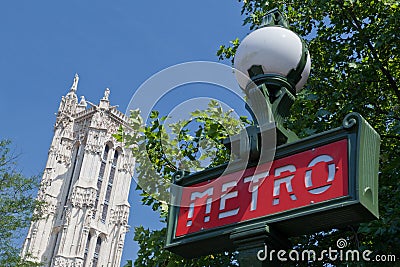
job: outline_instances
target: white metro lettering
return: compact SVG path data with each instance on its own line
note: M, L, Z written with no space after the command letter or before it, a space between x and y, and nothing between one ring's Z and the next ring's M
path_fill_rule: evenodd
M221 196L220 203L220 211L224 210L225 208L226 203L227 199L229 199L234 198L238 196L238 191L232 191L234 192L225 193ZM218 217L219 219L231 216L238 214L239 210L239 208L223 212L218 215ZM232 181L222 185L222 192L226 192L228 189L229 188L234 187L238 184L237 183L236 181Z
M313 186L312 179L312 169L306 171L305 176L305 185L309 193L316 194L320 194L328 190L331 185L332 184L327 184L327 185L312 189L308 189L309 188ZM317 164L323 162L327 163L333 161L332 157L328 155L320 155L312 160L307 167L311 168L315 166ZM333 181L335 177L335 165L335 163L328 164L328 177L326 182L329 183Z
M329 189L335 179L336 171L336 166L332 157L326 154L322 154L311 159L307 165L297 167L293 164L287 164L283 166L278 166L272 169L273 176L271 178L269 170L237 180L224 181L224 176L217 179L221 182L213 185L201 192L196 191L190 193L190 199L186 222L186 227L191 227L195 216L195 207L205 206L205 214L201 218L204 224L210 222L210 218L224 219L229 217L231 219L240 213L243 214L247 208L249 212L257 211L259 198L266 194L272 194L272 200L271 207L277 207L284 202L282 199L282 194L288 194L292 201L296 201L303 196L295 189L301 186L313 195L320 195ZM323 166L315 167L319 164L325 164L327 168L327 177L319 171ZM195 204L197 199L204 199L202 204ZM269 183L269 188L260 186L265 182ZM248 184L245 191L240 184ZM212 205L213 200L219 200L218 204ZM227 203L238 205L232 209L232 205L227 205ZM267 181L266 178L273 179ZM242 200L246 199L245 204Z
M249 192L253 193L252 194L250 207L250 211L256 210L257 209L258 195L259 181L268 177L269 175L269 171L261 173L252 176L246 177L244 179L244 183L252 182L251 183L249 186ZM252 184L252 188L250 188L251 186Z
M274 197L273 201L273 205L275 205L279 204L280 186L283 183L287 184L286 185L287 192L289 193L292 200L296 200L297 199L293 191L292 183L291 182L294 177L294 174L278 179L277 178L274 182L273 197ZM281 175L281 173L288 171L295 173L297 168L293 165L288 165L275 169L275 177L277 177Z
M192 201L189 206L189 208L187 226L191 226L192 224L192 220L188 220L192 218L193 218L194 213L194 209L195 205L194 200L197 198L202 198L207 195L212 197L213 193L213 188L208 188L208 189L201 193L202 192L193 192L191 195L191 201ZM211 211L212 198L210 197L206 199L206 209L205 214L209 214ZM204 217L204 222L208 222L210 219L209 215Z

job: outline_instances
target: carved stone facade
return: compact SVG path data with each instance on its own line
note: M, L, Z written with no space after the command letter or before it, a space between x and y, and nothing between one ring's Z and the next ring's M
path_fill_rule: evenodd
M85 207L93 208L94 206L97 190L97 188L86 188L78 186L75 186L73 190L71 197L71 205L73 206L82 208Z
M32 223L22 251L22 256L36 262L42 262L44 266L75 267L120 266L123 245L128 227L129 206L128 197L134 162L130 150L125 148L112 137L121 125L128 130L127 117L109 103L110 90L107 88L103 97L98 105L91 104L82 97L79 103L76 93L79 79L76 75L69 93L62 98L57 115L54 131L54 136L49 151L40 189L37 198L48 203L43 211L43 218ZM91 107L87 108L87 102Z

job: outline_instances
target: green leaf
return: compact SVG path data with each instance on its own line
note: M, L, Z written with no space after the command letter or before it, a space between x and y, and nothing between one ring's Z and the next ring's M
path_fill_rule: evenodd
M152 111L151 112L150 117L151 119L155 119L159 116L159 112L154 110Z

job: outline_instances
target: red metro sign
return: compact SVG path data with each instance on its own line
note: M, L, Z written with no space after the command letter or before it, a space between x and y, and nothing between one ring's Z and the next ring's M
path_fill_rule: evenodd
M270 215L306 206L312 206L318 203L348 195L348 163L347 140L344 139L283 158L275 160L272 165L268 164L260 165L259 169L270 167L268 171L254 173L255 167L245 170L244 174L237 172L220 177L216 180L204 182L183 188L179 211L176 226L175 236L178 237L202 231ZM242 176L238 180L238 174Z
M359 113L350 113L344 118L342 126L337 128L277 147L273 162L231 173L223 174L227 164L178 178L173 182L181 187L171 194L171 204L169 210L166 249L182 256L190 258L217 252L237 249L239 243L268 236L268 241L282 244L289 237L316 232L372 220L378 218L378 181L380 137Z

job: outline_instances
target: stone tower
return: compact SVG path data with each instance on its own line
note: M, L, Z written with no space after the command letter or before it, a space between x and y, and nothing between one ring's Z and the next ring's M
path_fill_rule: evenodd
M43 262L45 266L76 266L93 267L120 266L121 257L125 236L129 226L127 225L130 206L128 202L128 197L134 161L129 150L115 140L112 135L116 132L121 125L128 130L127 117L114 106L110 106L109 98L110 90L107 88L98 106L89 102L82 96L79 102L76 94L79 78L76 74L73 84L68 94L62 98L57 115L54 131L54 136L49 150L47 163L43 175L41 187L38 194L38 199L47 202L42 219L32 223L23 247L22 256L36 262Z

